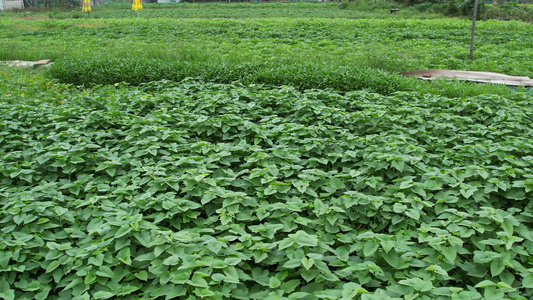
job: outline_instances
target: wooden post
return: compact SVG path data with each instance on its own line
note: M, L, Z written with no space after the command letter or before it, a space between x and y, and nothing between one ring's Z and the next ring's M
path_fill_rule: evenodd
M473 53L474 46L475 30L477 16L478 0L474 0L473 18L472 23L471 41L470 46L470 60L474 60Z

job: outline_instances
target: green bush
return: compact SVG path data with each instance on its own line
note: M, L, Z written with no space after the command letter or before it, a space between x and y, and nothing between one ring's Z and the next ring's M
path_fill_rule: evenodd
M459 4L456 2L458 10L459 15L462 16L471 16L473 15L474 5L474 0L466 0L459 3ZM478 19L482 17L485 11L485 5L484 1L478 0L477 19L478 17Z
M342 9L347 9L349 6L349 0L345 0L343 1L339 4L339 8Z
M527 22L533 22L533 7L521 6L516 4L508 3L510 4L492 6L488 7L483 17L485 19L510 20L519 20Z

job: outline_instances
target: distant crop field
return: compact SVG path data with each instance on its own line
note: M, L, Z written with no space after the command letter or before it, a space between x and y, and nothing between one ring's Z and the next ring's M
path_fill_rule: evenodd
M363 6L359 9L343 9L340 3L333 2L327 3L281 3L275 2L267 3L263 2L251 3L208 3L199 2L195 3L143 3L144 10L139 14L144 18L227 18L239 19L246 18L340 18L365 19L376 18L438 18L439 15L402 10L394 15L390 14L390 8L399 6L386 2L380 2L380 7L373 9ZM77 9L36 9L17 13L4 12L0 14L18 18L38 16L42 17L63 19L70 18L88 18L87 14L82 14L81 7ZM91 18L126 18L137 17L137 13L131 9L131 3L109 3L102 5L92 6Z
M373 69L377 74L383 71L396 73L401 71L423 69L456 69L500 72L510 75L533 77L533 66L527 62L533 61L533 37L528 34L533 28L532 24L521 22L501 22L493 21L479 22L474 61L468 59L471 25L468 20L446 19L430 20L396 19L373 20L276 18L264 19L105 19L31 20L3 18L0 22L3 29L0 33L0 58L4 60L20 59L33 60L48 58L56 61L54 74L66 82L81 84L79 75L93 74L83 79L84 84L113 83L123 81L133 83L170 78L180 79L193 76L206 76L213 80L230 80L243 79L253 82L301 84L306 87L328 87L322 80L328 81L332 75L338 89L352 89L350 73L336 74L344 70ZM110 59L121 59L120 63L105 63ZM136 72L131 68L143 68L146 71ZM249 74L253 69L263 74ZM114 66L123 71L111 71ZM60 67L68 63L69 67Z

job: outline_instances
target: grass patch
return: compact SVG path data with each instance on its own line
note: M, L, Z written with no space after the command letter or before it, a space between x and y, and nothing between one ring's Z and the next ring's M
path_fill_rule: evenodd
M222 83L240 82L247 85L252 84L264 84L272 86L289 85L301 90L312 89L332 89L345 92L355 90L364 90L389 95L399 91L416 91L441 95L449 97L461 97L488 94L495 94L506 95L514 92L504 86L496 85L484 85L458 82L436 81L430 83L370 68L354 68L311 64L303 65L271 63L266 62L245 64L186 62L167 61L154 59L150 60L107 58L77 58L58 62L49 68L45 74L62 82L82 86L91 86L104 84L125 83L136 85L153 81L166 80L179 81L191 77L204 81Z

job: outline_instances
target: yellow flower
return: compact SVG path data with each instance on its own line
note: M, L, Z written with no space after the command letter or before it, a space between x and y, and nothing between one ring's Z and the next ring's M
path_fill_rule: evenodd
M62 101L60 101L59 104L64 104L64 102Z
M117 86L115 87L119 86L119 83L115 83L114 86Z
M8 97L12 96L12 94L7 94L4 96Z

